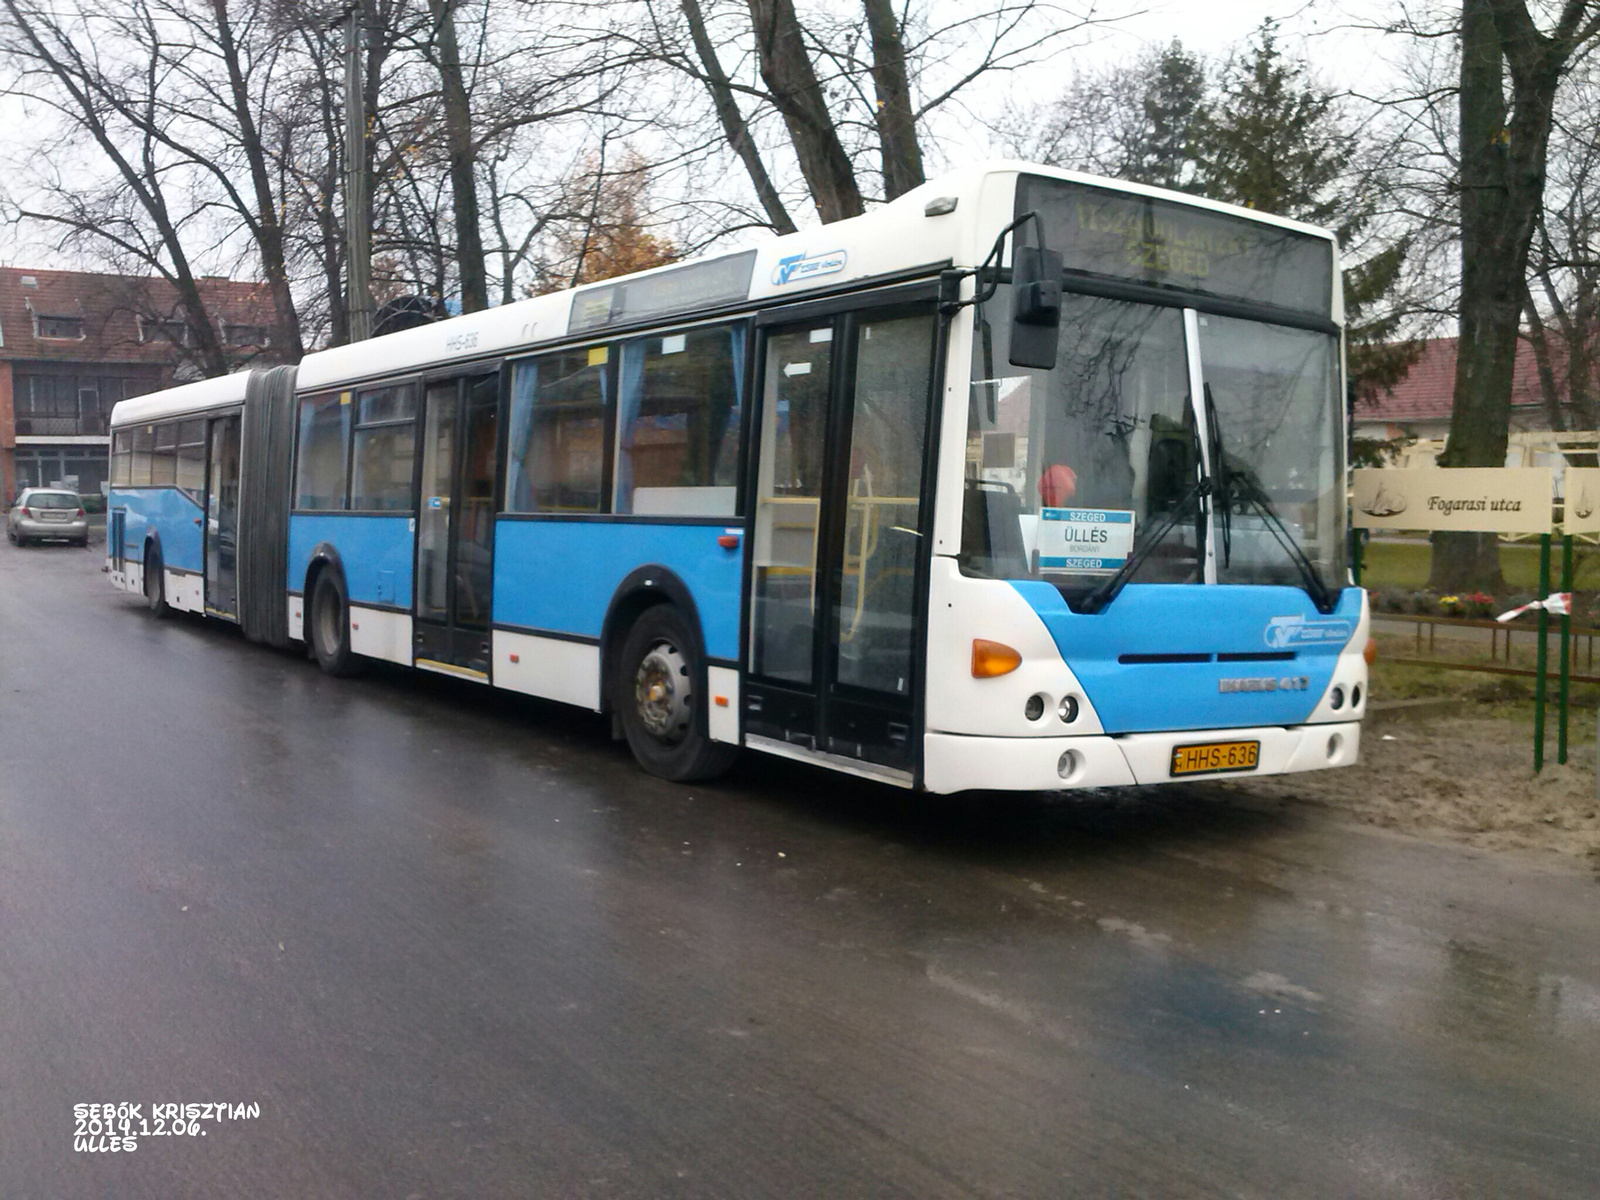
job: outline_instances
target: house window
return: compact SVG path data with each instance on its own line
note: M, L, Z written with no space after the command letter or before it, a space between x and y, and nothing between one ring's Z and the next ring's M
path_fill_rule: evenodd
M238 324L228 323L225 327L226 344L230 347L238 348L251 347L264 347L269 345L269 336L265 327L257 324Z
M140 319L141 341L147 343L164 340L181 347L190 345L190 330L183 320L158 320Z
M85 336L83 317L68 316L35 314L35 337L42 339L82 340Z

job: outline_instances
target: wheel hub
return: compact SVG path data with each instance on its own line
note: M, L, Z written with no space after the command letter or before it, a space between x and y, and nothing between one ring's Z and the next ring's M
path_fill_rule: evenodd
M678 741L687 731L690 718L687 662L674 646L661 642L650 649L643 658L636 674L635 691L637 711L642 724L651 735L665 741Z

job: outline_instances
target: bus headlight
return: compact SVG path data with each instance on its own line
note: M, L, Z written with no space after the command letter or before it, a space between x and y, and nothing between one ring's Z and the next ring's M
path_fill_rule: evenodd
M1077 719L1079 712L1079 704L1075 696L1069 694L1063 697L1058 708L1058 714L1062 722L1070 724Z

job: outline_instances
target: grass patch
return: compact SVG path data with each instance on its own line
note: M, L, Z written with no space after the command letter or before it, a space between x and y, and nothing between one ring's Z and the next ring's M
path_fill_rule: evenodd
M1425 543L1374 541L1364 548L1362 586L1373 588L1388 586L1419 589L1427 585L1431 562L1431 546ZM1509 588L1532 593L1538 586L1539 546L1531 543L1502 544L1500 551L1501 569ZM1600 548L1579 545L1574 547L1574 587L1600 588ZM1559 583L1560 559L1559 545L1552 545L1552 587Z

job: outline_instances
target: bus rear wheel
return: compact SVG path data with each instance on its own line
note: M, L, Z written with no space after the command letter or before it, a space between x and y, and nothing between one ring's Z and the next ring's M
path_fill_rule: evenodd
M170 611L164 595L164 567L160 551L152 546L146 552L144 563L143 586L146 601L150 611L159 617L164 616Z
M662 603L646 610L632 626L621 647L614 702L632 753L646 772L676 782L710 779L728 770L737 754L737 746L712 742L704 729L705 668L698 655L689 625L677 608Z
M359 674L363 664L351 648L348 598L343 579L337 571L324 569L318 576L313 589L310 610L310 640L315 657L324 671L335 677L349 677Z

